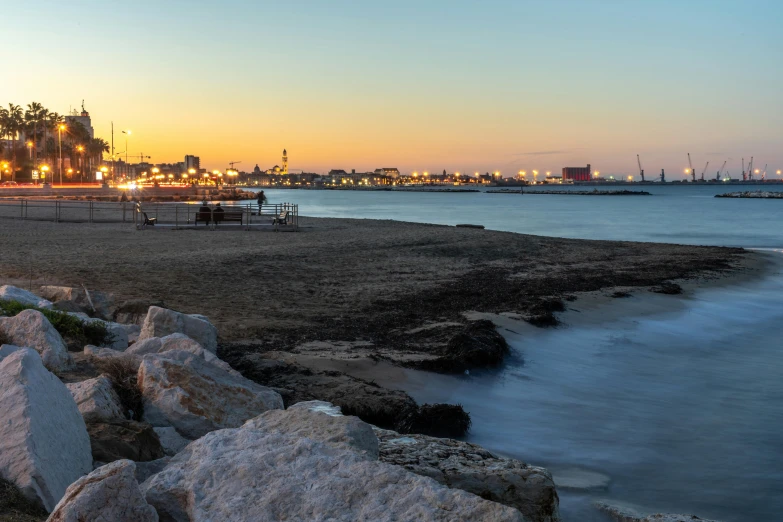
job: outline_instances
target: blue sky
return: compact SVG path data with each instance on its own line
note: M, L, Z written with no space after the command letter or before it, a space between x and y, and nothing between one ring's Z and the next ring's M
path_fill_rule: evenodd
M3 57L0 102L25 104L35 100L63 113L85 99L99 133L105 136L111 123L135 131L132 149L153 155L154 161L177 161L187 153L200 154L211 168L236 159L268 166L278 162L281 149L288 148L293 168L324 171L332 167L368 169L384 165L413 170L558 170L564 165L590 163L605 172L635 172L636 153L642 154L646 169L682 172L689 151L697 163L755 155L758 161L783 168L782 125L783 1L621 1L349 2L115 2L79 0L68 2L13 3L3 8L3 33L12 50Z

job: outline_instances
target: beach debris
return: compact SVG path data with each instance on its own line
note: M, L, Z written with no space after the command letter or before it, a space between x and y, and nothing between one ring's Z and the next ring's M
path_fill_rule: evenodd
M156 306L151 306L143 323L137 342L154 337L163 337L176 333L181 333L196 341L205 349L213 353L217 352L217 330L204 315L189 315Z
M108 422L87 422L87 429L90 439L93 460L107 463L123 459L129 459L135 461L151 461L164 457L165 453L157 434L149 424L125 419Z
M109 422L125 418L120 400L113 387L111 380L105 375L75 383L65 384L71 393L85 422Z
M173 426L184 437L195 439L213 430L240 426L246 421L270 409L283 409L282 396L268 388L255 383L245 378L228 372L189 352L174 350L156 354L145 355L138 372L138 385L143 396L144 420L157 427Z
M155 427L153 429L158 436L161 445L165 454L169 456L174 456L187 446L192 441L183 437L172 427Z
M476 494L486 499L516 508L531 522L559 522L559 498L551 475L546 469L529 465L517 460L497 456L479 446L461 441L418 435L401 436L398 432L374 428L379 441L380 461L400 466L414 473L432 478L442 484Z
M45 316L39 311L32 309L25 309L13 317L0 317L0 331L10 344L32 348L41 354L44 366L50 370L63 370L72 366L73 360L62 337Z
M70 392L60 380L45 368L39 355L34 349L3 346L0 350L0 388L2 395L0 408L0 477L14 483L25 496L41 505L50 512L61 498L70 484L92 470L92 458L88 433L84 421Z
M136 465L131 460L119 460L103 466L80 478L68 487L63 497L56 506L47 522L111 521L116 522L157 522L159 518L154 508L147 503L142 494L135 476Z
M14 301L25 305L48 309L54 305L48 300L40 297L30 292L14 286L8 285L0 286L0 301Z
M456 227L461 228L466 228L481 229L485 229L485 226L481 225L473 224L457 224Z
M198 514L200 518L215 520L308 520L314 518L334 520L430 520L435 521L460 520L524 521L523 515L517 510L456 489L450 489L429 478L413 474L401 467L377 461L367 452L365 429L359 435L357 426L323 412L304 410L269 412L240 428L214 431L191 443L160 472L147 479L141 486L147 502L154 506L163 519L179 521L191 520L190 514Z

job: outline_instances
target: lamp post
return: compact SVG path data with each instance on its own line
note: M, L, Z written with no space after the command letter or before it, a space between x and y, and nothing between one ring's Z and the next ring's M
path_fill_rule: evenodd
M63 182L62 177L63 164L62 157L62 141L61 137L62 131L66 128L64 124L60 124L58 127L59 154L59 166L58 171L59 169L60 184L62 185Z
M131 130L123 130L122 133L125 134L125 142L126 146L125 155L125 173L127 179L128 177L129 172L128 159L128 137L131 133Z
M31 161L32 161L33 143L32 141L28 141L27 144L27 146L29 150L29 156Z
M78 146L77 147L77 151L81 153L80 177L80 183L84 183L84 173L85 165L84 167L85 159L84 157L85 147L80 145Z
M40 168L41 174L41 178L42 184L46 185L46 174L49 170L49 167L46 165L42 165Z

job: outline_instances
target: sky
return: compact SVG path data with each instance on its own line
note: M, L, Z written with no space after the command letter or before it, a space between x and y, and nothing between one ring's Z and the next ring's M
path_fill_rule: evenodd
M0 26L4 51L0 60L0 105L38 103L63 114L85 102L97 134L109 140L114 121L116 152L126 150L121 129L130 129L129 153L149 155L154 163L182 161L185 154L199 155L204 167L224 169L233 160L241 170L278 165L283 148L288 149L290 169L321 173L333 168L362 171L394 166L403 171L497 171L509 177L521 170L560 171L562 167L590 165L605 174L636 174L638 153L647 174L666 169L668 179L682 177L689 152L699 174L708 160L712 178L725 159L730 173L738 177L742 156L769 170L783 169L783 2L776 0L624 0L344 1L182 0L121 2L105 0L42 0L4 4Z

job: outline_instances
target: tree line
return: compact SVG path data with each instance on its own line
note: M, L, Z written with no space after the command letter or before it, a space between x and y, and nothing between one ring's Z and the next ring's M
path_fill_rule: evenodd
M69 157L73 172L69 173L63 172L63 179L90 179L88 175L101 163L103 154L109 152L109 144L103 138L92 138L86 128L79 122L74 120L66 121L66 117L55 112L50 111L37 102L33 102L24 107L9 102L8 107L0 107L0 174L0 178L16 180L17 174L22 174L26 178L31 178L31 171L47 164L51 173L58 172L60 153L60 136L62 140L62 154L63 162Z

